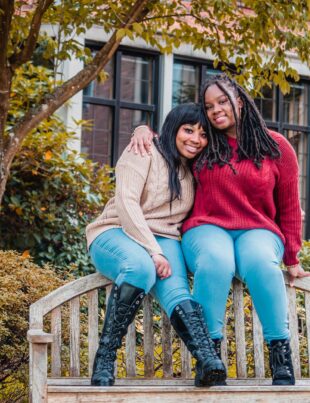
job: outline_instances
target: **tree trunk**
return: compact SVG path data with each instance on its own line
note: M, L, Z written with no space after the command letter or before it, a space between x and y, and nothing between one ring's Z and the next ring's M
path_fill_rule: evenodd
M9 98L11 89L12 79L12 74L10 68L4 68L0 73L0 196L0 205L1 207L2 199L3 195L7 181L8 173L7 169L10 169L11 164L9 164L9 168L7 168L6 157L6 148L8 141L5 137L5 127L6 125L9 106Z

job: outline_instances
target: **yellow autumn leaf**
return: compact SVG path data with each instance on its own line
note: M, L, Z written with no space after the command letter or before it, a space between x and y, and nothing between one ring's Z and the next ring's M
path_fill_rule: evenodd
M30 256L30 250L25 250L22 254L22 258L24 259L28 259Z
M18 206L15 210L16 214L20 216L22 215L22 209L19 207Z
M46 151L44 158L46 160L50 160L51 159L53 154L52 153L49 149L48 151Z

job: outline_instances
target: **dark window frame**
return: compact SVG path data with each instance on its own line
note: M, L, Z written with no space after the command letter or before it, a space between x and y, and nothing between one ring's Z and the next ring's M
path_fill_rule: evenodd
M113 57L114 57L114 62L113 99L83 95L83 104L88 104L108 106L112 109L112 124L111 165L114 167L118 159L119 143L120 113L121 109L129 109L150 112L151 116L150 126L156 131L158 129L159 115L159 92L160 84L159 80L160 56L159 52L144 49L120 46ZM153 58L152 79L152 104L143 104L127 101L122 101L120 97L121 74L121 59L122 55L128 55L136 57L145 57L149 56ZM86 41L85 46L95 51L100 49L103 44L96 41Z

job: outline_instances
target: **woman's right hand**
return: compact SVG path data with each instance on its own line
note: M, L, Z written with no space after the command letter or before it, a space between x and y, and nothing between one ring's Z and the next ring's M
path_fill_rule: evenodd
M127 149L129 153L133 148L134 153L136 154L140 153L141 156L144 156L146 153L149 154L151 153L151 146L154 135L153 131L147 126L143 125L139 126L135 129L128 147Z
M157 274L160 279L164 279L170 277L172 273L170 265L168 261L163 255L159 254L154 254L153 256L152 254L152 259L155 265L156 271Z

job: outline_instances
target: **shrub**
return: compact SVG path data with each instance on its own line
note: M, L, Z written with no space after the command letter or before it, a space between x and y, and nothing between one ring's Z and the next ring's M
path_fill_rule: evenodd
M19 254L13 251L0 251L0 343L1 347L0 354L0 380L1 384L0 393L0 401L9 403L27 401L28 365L28 345L26 335L28 327L29 306L38 299L65 283L65 280L56 275L55 271L48 265L41 267L34 264L32 260L28 258L24 258Z
M75 151L68 151L68 144L74 137L73 133L66 132L63 124L58 118L54 117L47 121L25 141L19 154L12 165L11 174L7 187L0 216L0 249L15 249L22 252L30 253L36 263L41 265L50 261L56 269L61 270L69 265L73 266L77 274L87 274L93 270L86 250L85 233L85 227L94 216L99 214L108 198L113 194L113 170L107 166L101 168Z

